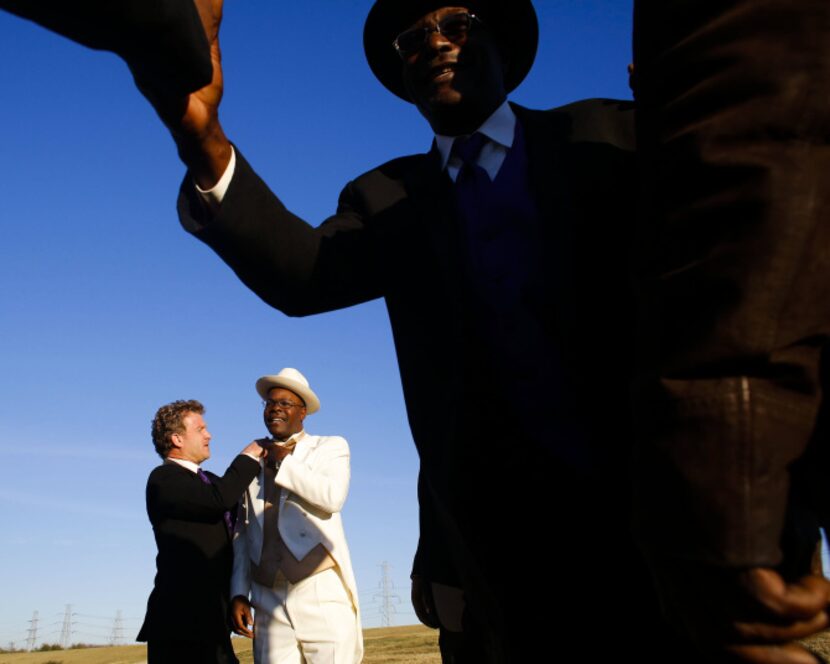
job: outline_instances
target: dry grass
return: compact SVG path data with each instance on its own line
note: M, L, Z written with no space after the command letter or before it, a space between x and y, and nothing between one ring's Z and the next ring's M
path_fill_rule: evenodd
M826 662L830 663L830 629L812 636L808 639L802 641L802 644L815 655L820 658L822 662Z
M46 664L50 662L57 664L137 664L146 662L146 647L142 645L134 646L109 647L38 652L5 654L0 654L0 664Z
M421 626L364 629L365 655L363 664L441 664L437 644L437 632ZM0 664L144 664L146 660L146 647L142 645L25 653L0 654ZM251 643L248 639L234 639L233 644L242 664L252 664Z
M441 659L438 649L438 632L422 626L369 629L364 630L365 656L363 660L364 664L440 664Z

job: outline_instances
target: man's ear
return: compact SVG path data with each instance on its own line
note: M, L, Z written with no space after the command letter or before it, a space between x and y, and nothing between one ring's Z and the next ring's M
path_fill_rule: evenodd
M177 433L170 434L170 441L173 447L178 448L182 448L182 442L181 435Z

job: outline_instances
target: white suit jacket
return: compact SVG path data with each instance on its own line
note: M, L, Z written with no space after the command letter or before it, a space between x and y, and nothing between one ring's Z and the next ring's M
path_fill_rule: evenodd
M347 497L350 479L350 454L347 440L338 436L316 436L305 434L299 438L295 450L282 461L275 480L282 489L280 493L278 518L279 532L287 547L298 560L303 558L318 544L323 544L337 564L352 600L359 623L358 595L340 513ZM234 557L231 584L231 597L239 595L247 597L251 587L250 561L259 563L262 550L265 500L264 466L258 477L251 482L240 503L240 511L233 540Z

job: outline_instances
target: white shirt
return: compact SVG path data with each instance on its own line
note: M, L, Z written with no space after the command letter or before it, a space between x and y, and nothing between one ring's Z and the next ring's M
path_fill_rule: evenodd
M477 164L487 172L491 180L494 180L506 157L508 151L513 144L516 121L516 116L506 100L476 131L486 136L489 140L484 144L477 160ZM436 144L442 159L442 169L446 168L449 176L455 182L462 164L461 158L452 154L452 147L457 137L435 135Z
M508 149L512 147L517 118L506 100L477 130L490 139L483 147L476 162L489 174L491 180L494 180L506 157ZM232 148L230 161L219 181L212 188L205 190L195 186L210 209L216 210L223 200L234 174L236 162L235 152ZM457 137L436 135L435 140L442 159L442 169L446 168L449 176L454 183L461 167L461 160L456 156L451 154L452 146Z
M191 461L182 459L167 457L164 461L164 463L174 463L179 465L189 470L194 473L194 474L198 472L200 468L199 465Z
M194 473L197 473L200 469L199 465L191 461L177 458L168 457L164 459L164 463L175 463L189 470ZM260 461L260 458L248 453L242 454L256 461Z

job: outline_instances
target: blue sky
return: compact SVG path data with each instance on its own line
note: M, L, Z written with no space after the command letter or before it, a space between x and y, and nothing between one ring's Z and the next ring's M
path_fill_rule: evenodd
M307 319L290 319L261 303L210 250L181 230L175 215L176 190L184 173L168 134L133 86L125 66L113 55L90 51L0 11L0 125L3 135L0 152L0 510L5 516L0 541L0 645L23 643L33 610L41 614L40 640L57 641L65 604L78 613L73 641L106 641L117 610L122 610L125 636L132 638L140 623L153 578L155 546L143 506L147 473L159 462L151 446L148 426L157 406L177 398L197 398L206 405L214 455L205 466L219 473L248 441L264 434L255 378L291 365L305 372L322 401L322 411L306 421L310 433L345 435L352 447L352 486L344 514L366 626L379 625L381 563L387 560L398 597L396 625L416 622L408 601L408 572L417 539L416 456L407 425L386 311L381 301ZM362 24L372 0L228 1L222 34L226 87L221 116L227 133L290 209L315 225L334 210L339 191L348 180L387 159L429 149L430 129L414 108L386 92L372 77L361 51ZM631 0L536 0L542 40L534 70L511 98L530 107L547 108L585 97L628 97L626 66L630 59Z

